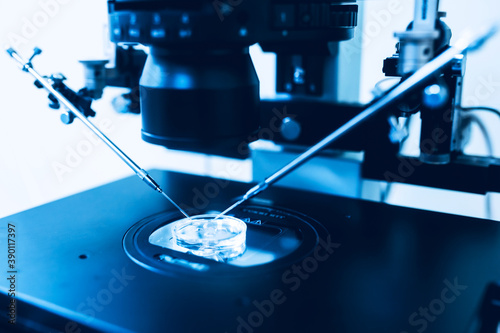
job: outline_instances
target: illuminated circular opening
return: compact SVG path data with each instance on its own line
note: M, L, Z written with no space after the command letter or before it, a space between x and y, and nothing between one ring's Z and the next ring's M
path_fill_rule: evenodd
M198 215L173 222L174 226L174 236L177 245L188 250L191 254L218 261L222 261L239 256L245 251L246 245L246 234L247 226L243 221L237 218L229 216L222 216L216 219L217 214L206 214L204 215Z

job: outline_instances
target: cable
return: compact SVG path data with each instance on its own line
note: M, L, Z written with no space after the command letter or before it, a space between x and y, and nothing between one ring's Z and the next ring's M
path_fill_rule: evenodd
M374 87L371 91L375 98L379 98L390 90L394 88L401 80L400 78L394 77L389 77L381 80L376 83ZM383 85L390 81L394 81L394 84L391 84L391 85L384 88Z
M489 156L489 157L493 157L494 154L493 149L492 143L487 129L483 122L476 116L474 115L466 115L466 119L473 121L477 124L484 137L486 144Z
M473 111L485 111L493 113L500 117L500 111L497 109L490 107L483 106L473 107L465 107L459 106L458 108L462 111L468 112Z

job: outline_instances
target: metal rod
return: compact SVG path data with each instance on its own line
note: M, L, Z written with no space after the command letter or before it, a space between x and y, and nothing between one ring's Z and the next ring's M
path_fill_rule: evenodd
M429 62L414 73L387 94L343 125L307 150L296 158L246 192L242 199L241 199L219 214L216 218L226 214L233 209L242 203L258 194L305 163L323 149L368 119L375 114L403 96L406 93L430 77L453 60L455 56L462 53L470 46L475 49L494 34L498 29L498 24L474 36L466 35L454 45Z
M164 195L185 217L189 218L189 215L174 202L160 187L157 183L146 171L141 168L92 123L87 118L81 111L77 108L63 95L52 87L52 85L35 70L30 62L26 62L14 49L10 48L7 51L11 57L17 61L21 66L21 70L28 72L48 91L56 98L85 125L107 145L116 155L132 169L139 178L156 191Z

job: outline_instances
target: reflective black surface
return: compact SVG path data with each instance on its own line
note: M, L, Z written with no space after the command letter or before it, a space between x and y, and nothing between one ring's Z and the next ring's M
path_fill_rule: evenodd
M464 332L471 323L488 283L500 279L500 224L495 222L390 206L380 204L286 189L270 188L251 204L295 211L321 223L326 228L323 239L317 240L319 246L284 266L239 278L189 279L155 273L133 262L122 249L123 238L128 229L148 216L172 209L164 199L133 178L129 178L2 219L0 232L5 240L7 222L16 225L18 244L18 323L11 327L2 316L0 326L3 331L28 327L30 331L61 332L115 331L160 332L407 332ZM248 189L250 185L209 178L153 171L153 176L161 182L162 188L185 208L194 213L224 209L230 200ZM0 279L0 302L7 304L6 289L8 280Z
M252 276L256 277L261 274L282 269L308 256L314 248L319 245L318 240L328 238L324 228L315 221L294 213L262 206L248 205L242 205L229 214L245 222L247 227L246 234L246 251L238 257L222 262L201 258L190 253L186 249L171 246L176 243L172 231L164 233L162 237L152 242L153 235L157 235L158 229L162 229L179 218L177 213L163 213L147 218L136 224L128 231L124 238L124 248L130 258L147 269L170 276L182 278L228 280Z

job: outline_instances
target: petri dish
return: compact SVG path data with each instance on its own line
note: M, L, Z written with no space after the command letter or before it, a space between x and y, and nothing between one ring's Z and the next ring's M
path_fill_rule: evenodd
M186 218L173 222L174 226L173 234L175 238L176 243L179 247L187 249L189 253L202 257L218 261L226 261L229 259L237 257L244 253L246 248L246 237L247 225L241 220L231 216L222 216L216 219L217 214L205 214Z

